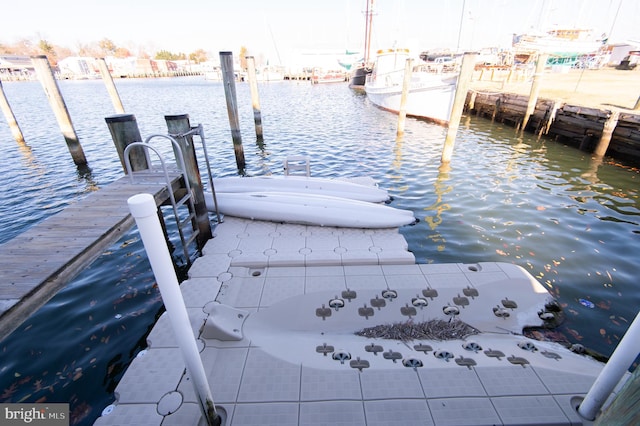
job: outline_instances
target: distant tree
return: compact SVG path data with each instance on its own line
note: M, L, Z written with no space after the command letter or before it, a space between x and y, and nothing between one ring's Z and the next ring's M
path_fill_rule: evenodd
M58 46L56 44L55 48L56 56L58 60L59 61L63 59L68 57L75 56L74 52L66 47Z
M91 44L79 44L76 46L76 50L79 56L90 57L100 57L104 56L102 51L98 45L95 42Z
M114 42L109 39L105 38L98 42L98 44L102 51L105 55L114 55L117 49L117 48Z
M32 41L28 39L24 38L15 43L12 48L14 54L23 55L35 55L40 54L38 47L34 45Z
M155 59L162 60L169 60L173 58L173 54L170 52L166 50L161 50L155 53Z
M114 53L114 56L118 58L126 58L132 56L131 52L127 49L122 47L120 47L116 49Z
M187 58L185 53L177 53L177 54L170 52L166 50L161 50L157 52L154 59L161 60L183 60Z
M40 49L43 53L48 55L51 54L51 55L55 54L54 50L54 46L50 44L47 40L43 39L39 41L38 45Z
M189 59L197 64L204 62L206 62L208 59L207 53L202 49L198 49L189 55Z
M57 66L57 57L56 52L54 46L47 41L43 39L41 39L38 44L40 51L48 58L49 62L52 66Z

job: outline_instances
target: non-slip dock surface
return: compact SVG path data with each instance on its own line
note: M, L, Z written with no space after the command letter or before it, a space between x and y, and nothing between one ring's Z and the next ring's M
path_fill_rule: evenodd
M373 231L276 224L227 217L190 270L190 277L181 287L216 406L229 425L515 425L582 425L572 400L586 394L603 365L554 343L532 341L518 334L524 325L542 325L539 314L551 299L537 282L516 265L498 263L417 265L396 229ZM149 346L133 362L115 390L117 401L94 424L103 425L197 425L201 416L192 385L165 312L147 338ZM463 321L480 332L461 339L405 341L355 336L362 328L401 323L418 323L441 319L448 324Z

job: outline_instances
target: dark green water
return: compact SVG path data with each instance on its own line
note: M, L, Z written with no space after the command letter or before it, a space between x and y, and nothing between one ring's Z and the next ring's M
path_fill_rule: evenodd
M301 81L259 85L265 142L256 144L248 85L238 83L237 92L248 175L281 174L284 157L293 154L309 155L314 176L342 177L364 175L373 177L395 197L392 205L413 210L421 223L400 229L419 263L502 261L521 265L542 282L563 304L568 317L553 338L582 344L608 357L640 307L638 252L640 245L639 170L593 159L577 150L474 117L463 117L449 169L442 170L439 161L445 134L444 128L408 118L404 139L396 141L396 116L373 107L365 96L351 92L346 85L311 85ZM145 345L145 336L163 306L135 228L0 345L0 402L71 402L72 424L89 425L114 398L113 389L129 362ZM18 147L4 121L0 120L0 141L5 150L0 162L3 172L0 191L0 242L5 242L77 199L123 175L104 118L114 113L106 91L101 81L59 82L90 167L80 171L73 164L39 83L6 83L2 84L28 142ZM222 85L194 78L115 81L126 110L136 116L143 138L154 133L166 133L164 115L189 113L192 124L203 123L215 176L237 174Z

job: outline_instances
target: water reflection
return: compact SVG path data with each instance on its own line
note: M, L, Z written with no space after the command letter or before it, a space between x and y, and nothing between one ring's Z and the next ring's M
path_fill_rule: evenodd
M600 180L597 173L599 168L603 163L603 157L597 156L592 156L589 165L588 169L583 173L582 173L581 177L587 180L592 184L599 184Z
M24 141L19 141L17 143L19 150L20 154L21 153L28 164L32 164L34 162L33 151L31 147Z
M404 137L396 137L395 144L393 148L393 159L392 166L394 171L398 173L401 171L403 159L403 145Z
M85 186L86 192L93 192L99 189L98 183L95 179L93 175L92 170L87 164L81 164L77 166L77 177L79 182L85 182Z
M423 209L428 212L434 212L434 214L425 216L423 220L427 223L431 231L435 231L438 226L443 222L443 213L450 210L451 206L444 200L444 196L452 192L453 187L447 183L449 180L449 174L451 170L450 163L444 163L439 167L439 171L433 186L434 188L435 200L433 204ZM436 246L437 251L443 252L445 249L446 238L438 232L433 232L427 236Z

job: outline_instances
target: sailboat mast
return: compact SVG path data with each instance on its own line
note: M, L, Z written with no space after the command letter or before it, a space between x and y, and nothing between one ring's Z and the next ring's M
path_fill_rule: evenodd
M367 64L369 63L370 54L371 38L372 26L373 6L374 0L367 0L366 13L365 36L365 52L364 63Z

